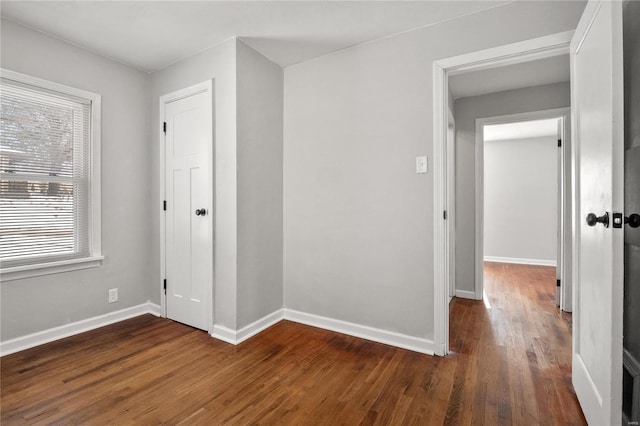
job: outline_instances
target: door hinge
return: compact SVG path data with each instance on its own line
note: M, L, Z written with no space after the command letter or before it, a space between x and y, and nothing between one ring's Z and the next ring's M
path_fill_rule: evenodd
M167 209L167 202L165 199L163 202L163 210L166 211Z
M163 131L166 135L167 126L167 123L165 122L163 122Z
M167 286L167 281L165 278L163 281L163 289L165 294L166 294Z
M560 147L562 146L562 139L558 139L557 142L557 146Z
M562 280L558 279L556 281L556 286L559 287L561 286L561 281Z
M447 212L445 209L443 212L443 219L446 220L447 218Z

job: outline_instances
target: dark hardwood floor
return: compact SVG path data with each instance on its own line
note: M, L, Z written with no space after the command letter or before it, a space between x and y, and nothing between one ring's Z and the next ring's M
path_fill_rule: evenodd
M489 264L484 269L490 309L481 301L454 299L451 305L451 354L446 357L434 357L294 323L285 320L236 347L213 339L204 332L167 320L146 315L1 358L1 425L26 424L232 424L354 425L359 424L455 425L482 424L586 424L571 385L571 315L560 313L554 306L555 268Z

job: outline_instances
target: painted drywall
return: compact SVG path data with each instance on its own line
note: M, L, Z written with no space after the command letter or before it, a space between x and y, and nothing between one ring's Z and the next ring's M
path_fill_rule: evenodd
M492 257L518 259L522 261L535 261L555 264L557 254L558 204L558 157L560 153L556 136L535 138L493 141L484 141L484 257Z
M574 29L584 6L583 2L515 2L491 10L365 44L286 68L284 95L284 300L287 308L427 339L433 338L433 175L415 173L415 156L433 154L432 97L432 67L435 60L483 49ZM461 179L471 193L461 191L462 204L457 211L465 211L473 199L473 180ZM460 259L461 264L467 263L473 276L473 255ZM465 120L471 117L463 114L455 123L465 132ZM473 163L466 162L468 177L473 177ZM467 236L473 250L473 226ZM506 111L514 110L512 102L504 105Z
M150 104L151 113L153 176L159 176L159 134L160 126L157 113L159 96L210 79L214 80L214 144L215 213L214 296L214 324L233 330L237 330L281 308L283 297L282 258L282 145L283 77L281 68L239 40L232 39L151 75ZM160 300L160 243L158 235L154 233L153 248L153 281L159 284L153 288L153 300ZM152 189L152 205L160 205L159 183L155 182ZM154 215L154 225L159 229L159 215Z
M237 174L238 222L237 248L238 252L237 291L237 327L241 328L281 308L283 303L283 241L283 185L282 181L283 165L283 73L282 68L239 40L237 46L237 153L238 169Z
M473 292L475 283L475 163L476 118L490 117L551 109L567 107L570 105L570 84L567 82L507 91L473 97L457 99L455 106L456 136L456 242L456 290Z
M237 323L236 287L237 283L237 161L236 138L236 40L232 39L213 47L195 56L175 64L151 75L149 104L151 128L150 151L152 184L149 190L151 197L151 206L158 206L158 210L148 218L154 230L151 246L151 272L152 286L152 301L160 303L161 278L160 273L160 171L159 166L160 160L160 126L158 118L159 104L159 97L164 95L207 80L213 80L214 92L214 163L215 197L214 202L215 232L214 277L215 281L214 304L214 319L216 324L235 330Z
M640 82L637 77L640 73L640 2L628 2L624 4L623 15L623 35L624 55L625 131L625 215L628 216L633 213L640 214L640 197L638 189L640 182ZM640 228L632 228L625 226L625 283L624 306L624 348L629 351L636 360L640 362L640 308L640 241Z
M1 297L0 335L3 341L115 311L147 302L151 297L150 280L152 259L149 247L153 230L149 223L150 215L151 159L148 152L149 131L148 98L148 75L9 21L1 20L1 66L7 69L97 93L102 95L102 129L101 148L102 170L102 248L105 258L101 267L71 272L3 282L0 287ZM119 302L107 304L108 288L119 288Z

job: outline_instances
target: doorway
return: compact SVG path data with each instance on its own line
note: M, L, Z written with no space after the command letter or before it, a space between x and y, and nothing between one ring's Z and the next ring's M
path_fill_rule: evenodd
M568 54L573 32L566 32L505 46L446 59L434 62L434 162L433 166L434 180L434 271L434 354L445 355L449 352L449 301L450 281L452 276L449 266L450 250L455 249L455 244L448 243L455 238L456 229L451 230L446 218L455 217L455 211L450 210L455 207L450 201L451 194L456 192L448 187L452 184L448 178L454 166L452 156L448 155L447 133L449 125L447 113L450 109L449 78L453 75L471 71L476 71L529 62L551 57ZM475 298L481 300L483 295L475 293Z
M163 202L161 218L162 313L168 318L210 332L212 331L213 313L213 178L212 82L208 81L185 89L165 95L160 98L161 146L161 198Z
M570 146L568 124L571 115L569 107L503 116L476 119L476 195L476 244L475 299L485 298L484 279L485 262L533 265L555 267L556 303L563 311L571 312L571 285L565 265L570 263L570 245L564 242L565 229L570 217L567 213L569 201L566 197L568 190L567 173L570 169L566 161L570 156L568 150Z
M622 29L622 3L594 1L587 4L574 34L570 36L572 129L578 142L571 151L572 186L571 205L572 278L575 283L573 299L571 381L586 418L592 424L619 424L622 416L622 315L625 253L622 227L633 222L631 216L625 217L623 212L624 172L623 110L623 77L633 73L623 74ZM492 66L503 61L519 59L551 47L549 40L536 39L440 61L434 63L434 94L435 98L434 121L435 142L434 154L435 208L448 208L442 195L446 193L446 171L450 164L442 155L446 122L442 119L447 108L448 73L463 69ZM446 255L440 251L447 247L444 222L434 220L436 240L434 261L437 265L434 272L435 352L447 354L448 318L446 306L440 298L447 289Z

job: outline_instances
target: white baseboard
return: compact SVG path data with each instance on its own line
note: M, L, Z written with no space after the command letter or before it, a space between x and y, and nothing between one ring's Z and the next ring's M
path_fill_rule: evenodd
M556 267L556 260L533 259L502 257L488 256L484 256L484 261L491 262L507 263L516 264L521 264L541 266L551 266Z
M280 309L236 331L220 325L214 325L211 335L215 338L236 345L244 341L284 319L373 341L422 353L433 355L434 351L434 344L432 340L415 337L362 325L288 309ZM6 341L0 343L0 357L47 343L118 322L148 313L160 317L160 306L151 302L147 302L139 305L35 333Z
M462 298L476 300L476 296L474 291L456 290L455 292L455 296L459 298Z
M211 336L219 340L235 345L237 344L237 335L236 331L226 327L219 325L214 324L213 329Z
M161 306L152 302L147 302L148 308L149 306L149 310L147 313L151 314L157 317L161 317Z
M211 336L220 340L236 345L246 340L264 330L281 321L284 317L283 309L279 309L240 329L236 331L220 325L214 325Z
M148 313L156 316L160 316L160 306L151 302L147 302L142 304L90 318L16 338L0 342L0 356L8 355L17 352L37 346L74 335L128 319Z
M284 319L299 323L324 329L397 347L410 350L421 353L432 355L434 354L434 342L428 339L415 337L362 325L293 310L284 308Z

